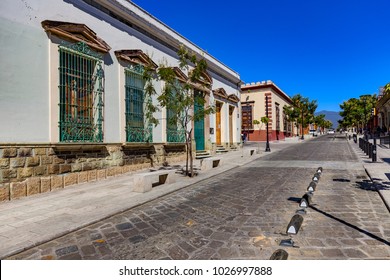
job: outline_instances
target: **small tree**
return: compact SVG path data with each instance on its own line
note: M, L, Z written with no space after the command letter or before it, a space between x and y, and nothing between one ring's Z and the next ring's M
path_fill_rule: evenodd
M320 133L322 133L325 125L325 115L323 114L321 114L314 117L314 121L313 123L317 126L317 130L318 128L320 129Z
M260 133L263 126L264 125L268 124L269 122L269 118L265 116L263 117L261 117L260 121L258 120L253 120L253 124L258 126L259 130L259 136L260 138Z
M259 125L262 123L258 120L253 120L253 125L257 126L259 130L259 138L260 136L260 131L262 126L259 127Z
M295 107L285 105L283 108L283 111L285 115L286 119L287 122L295 124L296 127L299 128L298 120L299 116L299 112L298 111L293 108Z
M195 94L194 84L203 79L202 76L206 71L207 67L207 62L203 59L198 59L194 53L190 53L182 45L178 51L179 61L179 67L181 71L188 73L188 80L183 80L179 81L173 68L163 64L158 68L157 73L158 78L164 82L164 86L161 94L158 98L160 106L165 107L171 112L171 119L167 121L172 124L178 124L178 128L184 131L185 135L186 151L186 165L185 174L189 176L194 176L192 142L193 122L203 119L207 115L211 114L215 112L215 107L205 104L205 92L203 91L197 91L201 94ZM190 71L190 65L192 65L192 69ZM210 89L204 88L205 91ZM197 110L194 109L197 105Z
M262 117L261 118L261 123L265 125L268 125L270 119L269 118L269 117L264 116Z
M362 96L358 99L356 98L352 98L339 105L341 110L340 115L343 119L339 121L340 126L345 127L351 127L359 129L364 127L371 116L371 109L376 106L377 98L375 94L373 95L366 95Z
M264 117L261 117L261 123L265 125L268 126L270 119L270 118L266 116L262 116ZM266 133L268 133L267 127L266 128ZM266 136L268 140L268 134Z
M260 123L261 122L257 120L253 120L253 124L258 126Z
M293 105L293 109L299 117L299 121L301 125L301 136L303 140L304 138L304 127L313 122L314 114L315 111L317 107L317 102L316 100L310 101L309 98L303 96L299 94L296 94L296 95L292 97Z

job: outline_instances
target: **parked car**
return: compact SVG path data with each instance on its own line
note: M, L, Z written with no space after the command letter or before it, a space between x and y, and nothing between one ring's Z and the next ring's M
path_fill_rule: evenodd
M335 133L334 129L329 129L327 132L327 134L334 134Z
M310 129L309 134L314 136L315 138L318 134L317 133L317 130L311 130Z

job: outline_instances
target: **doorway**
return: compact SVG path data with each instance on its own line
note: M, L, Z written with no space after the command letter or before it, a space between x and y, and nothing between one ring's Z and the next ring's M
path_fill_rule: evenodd
M218 103L217 101L216 108L216 143L217 145L221 145L221 113L222 103Z

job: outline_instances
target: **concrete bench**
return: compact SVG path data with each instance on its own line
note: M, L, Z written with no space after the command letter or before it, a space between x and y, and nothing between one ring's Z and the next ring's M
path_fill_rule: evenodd
M174 176L175 170L159 170L157 171L148 172L136 174L134 176L134 180L133 185L134 183L133 191L136 192L142 193L146 192L151 191L154 186L156 186L167 183L167 184L176 182Z
M210 158L205 158L201 160L201 170L208 170L222 165L222 161L221 158L216 157L212 157Z

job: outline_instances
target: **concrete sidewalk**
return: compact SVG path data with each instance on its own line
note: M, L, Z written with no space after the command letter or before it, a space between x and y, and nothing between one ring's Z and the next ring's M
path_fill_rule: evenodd
M193 178L186 177L180 174L174 174L177 183L161 185L153 188L151 192L141 193L132 192L133 176L135 172L99 181L71 186L64 189L11 201L0 204L0 260L7 257L89 225L147 202L219 174L223 172L250 162L269 153L264 152L265 143L256 144L248 142L241 151L230 151L224 154L214 156L222 159L221 166L205 171L199 170L199 174ZM271 143L271 154L292 145L302 143L296 139ZM261 152L250 155L250 150L257 149ZM200 168L200 161L195 159L195 166ZM184 166L184 162L177 164Z
M359 147L359 143L354 143L351 139L350 143L352 147L355 151L363 165L367 173L373 182L375 186L382 198L390 212L390 150L387 145L385 146L377 145L377 162L372 162L372 159L367 156Z

